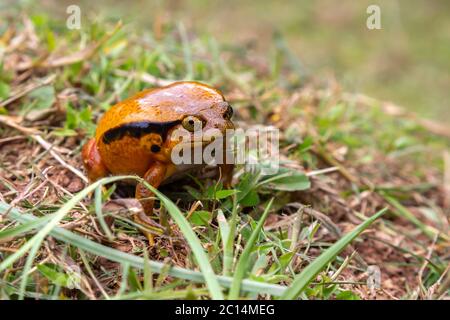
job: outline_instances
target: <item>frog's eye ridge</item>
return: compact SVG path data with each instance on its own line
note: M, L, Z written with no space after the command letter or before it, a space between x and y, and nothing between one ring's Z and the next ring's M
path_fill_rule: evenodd
M230 120L233 115L233 108L229 105L228 105L226 110L223 115L224 119L229 120Z
M202 120L197 117L193 116L188 116L184 118L182 122L182 126L187 130L191 132L193 132L197 129L201 129L203 125L203 124Z

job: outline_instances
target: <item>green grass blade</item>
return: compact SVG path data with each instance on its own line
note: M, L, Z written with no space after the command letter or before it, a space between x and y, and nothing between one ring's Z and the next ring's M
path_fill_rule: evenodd
M193 294L197 296L205 295L209 292L205 289L196 289L188 288L190 289L176 290L167 290L160 292L145 292L139 291L126 294L119 296L113 298L113 300L133 300L137 299L160 300L184 299Z
M225 275L229 275L228 260L230 257L230 255L227 249L227 242L230 232L230 227L221 209L219 209L218 212L217 217L222 245L223 255L223 262L222 273Z
M169 199L155 188L143 180L141 180L145 185L148 188L158 197L182 232L188 243L196 259L200 269L204 276L206 282L211 294L212 298L218 300L223 300L224 298L221 287L210 263L209 259L202 246L200 241L187 220L176 205Z
M33 265L33 262L40 247L41 242L36 241L32 247L28 255L26 262L22 271L22 277L19 290L19 300L23 300L25 295L26 287L28 280L28 275Z
M55 239L69 244L73 246L91 253L95 255L104 257L112 261L120 263L127 263L131 266L144 270L145 263L143 258L120 251L100 244L86 238L78 235L70 231L59 227L54 227L50 233ZM259 294L269 294L275 296L281 296L287 288L282 286L245 279L242 283L242 290L248 292ZM199 283L205 283L204 275L200 272L178 267L170 267L168 274L173 277L188 280ZM27 223L31 221L35 221L37 218L30 214L25 214L14 208L12 208L8 216L9 217L21 223ZM159 262L149 260L148 264L152 272L160 274L166 265ZM232 278L223 276L217 276L218 281L223 287L228 288L231 286ZM8 211L11 207L4 203L0 202L0 214Z
M97 286L101 292L105 299L109 300L111 298L110 297L104 289L101 284L98 280L93 271L90 265L89 261L84 252L84 251L78 248L78 252L80 256L81 260L82 260L86 270L93 280L93 281Z
M223 227L221 228L223 247L223 275L229 276L232 268L233 260L233 253L234 241L236 232L237 220L237 213L238 209L237 204L237 196L236 193L233 197L233 205L231 218L229 225L223 215L224 223L228 227ZM220 213L224 213L221 211L220 209ZM219 224L220 222L219 218L218 216Z
M49 234L51 230L57 226L58 224L73 207L80 201L96 188L101 185L124 179L124 177L112 177L108 178L102 179L90 185L78 193L71 199L64 204L59 210L54 213L48 223L34 236L29 240L17 251L8 257L0 263L0 273L12 264L23 255L38 242L41 243L45 237Z
M118 297L122 295L127 291L128 287L128 277L130 270L130 264L128 263L123 263L121 267L122 267L122 271L121 282L119 290L116 296Z
M51 215L50 215L39 218L35 218L37 219L28 223L19 225L13 228L11 228L4 230L0 232L0 240L11 238L15 237L28 232L34 229L36 229L40 227L49 221L52 217Z
M388 210L385 208L366 220L350 232L345 235L333 245L324 252L303 270L300 274L296 276L292 284L281 297L281 299L296 299L315 277L352 241L363 231L373 223L377 219Z
M414 216L414 214L401 204L399 201L383 192L379 192L385 199L388 202L395 208L392 212L398 216L402 217L408 220L416 226L427 236L433 240L437 234L443 239L450 242L450 237L436 229L423 223L419 219Z
M145 293L152 293L153 291L153 277L152 272L149 261L150 261L148 255L147 251L144 251L144 266L143 270L144 274L144 281L143 279L144 285L144 289Z
M102 208L102 190L101 186L98 186L95 190L95 196L94 194L95 200L94 199L95 205L95 212L98 220L102 229L105 233L107 237L110 241L111 241L115 240L108 226L107 225L103 215Z
M264 212L259 221L257 225L253 231L238 261L234 275L232 285L229 294L229 299L233 300L239 298L241 282L245 275L245 272L248 267L251 252L259 236L261 230L267 217L273 202L274 198L272 198L267 205Z

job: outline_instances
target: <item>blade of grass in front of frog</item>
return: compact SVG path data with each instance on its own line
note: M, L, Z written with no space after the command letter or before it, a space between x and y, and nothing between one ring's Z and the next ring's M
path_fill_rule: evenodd
M95 201L94 199L95 205L95 211L96 215L101 227L110 241L114 241L114 237L112 233L107 225L103 215L102 206L102 190L101 186L98 186L95 190L95 195L94 193Z
M41 241L35 241L32 247L31 248L26 260L25 264L22 270L21 281L19 291L19 295L18 299L23 301L25 294L26 288L28 280L28 276L33 265L33 262L40 247L41 243Z
M234 252L236 233L238 221L238 210L237 197L236 193L233 197L233 204L232 213L230 221L230 231L228 237L226 241L227 260L225 262L224 260L225 268L226 270L230 270L231 272L233 262L234 260Z
M273 202L275 198L271 198L264 211L257 225L253 231L239 259L236 268L234 275L233 280L232 286L231 286L228 298L234 300L239 298L241 283L249 266L250 260L250 255L256 242L259 237L262 228L267 217Z
M21 224L13 228L6 229L2 231L0 231L0 240L4 240L9 238L13 238L20 235L28 232L34 229L37 229L48 222L52 217L52 215L48 215L43 217L42 217L35 220L25 224Z
M143 270L145 262L143 258L120 251L100 244L76 234L68 230L58 227L54 227L49 234L56 239L95 255L103 257L115 262L122 263L129 263L129 265ZM260 294L269 294L275 296L281 296L287 288L283 286L246 279L242 283L242 290L248 292ZM205 283L204 275L200 272L178 267L170 267L168 274L173 277L188 280L199 283ZM39 219L31 214L25 214L14 208L4 203L0 202L0 214L11 210L8 217L13 219L21 223L26 223ZM152 272L159 273L168 265L155 261L149 260L148 263ZM227 288L231 287L232 278L224 276L217 276L218 280L220 284Z
M288 300L296 299L317 275L352 241L363 231L387 211L386 207L366 220L344 236L324 252L311 263L299 274L295 277L293 282L281 297L281 299Z
M0 264L0 273L12 264L34 246L37 241L40 244L43 240L50 232L53 228L57 226L59 222L63 219L74 206L96 188L101 185L113 182L127 178L136 178L133 176L119 176L117 177L113 177L101 179L94 183L90 185L78 193L53 214L51 219L44 225L42 229L40 229L36 235L35 235L23 245L14 253L9 256L3 261Z
M147 293L151 294L153 291L153 278L152 271L150 266L148 254L147 250L144 250L144 264L143 271L144 281L143 279L144 287L144 292Z
M28 275L32 267L34 259L44 239L48 234L52 227L56 226L59 222L72 208L79 201L87 195L91 191L91 189L85 194L82 192L89 188L87 188L79 193L56 212L48 218L46 217L39 219L38 222L33 221L27 224L27 228L34 228L38 227L45 222L49 221L42 229L23 246L15 253L21 252L21 254L14 257L14 253L10 263L12 263L30 249L26 262L22 271L20 288L19 289L19 299L21 300L24 298L26 287L28 280ZM11 258L11 256L5 259L5 268L1 263L0 265L0 271L7 267L9 262L7 260Z
M229 263L228 261L230 258L227 245L227 241L230 233L230 227L221 209L218 209L217 220L219 227L220 235L222 244L223 256L222 274L227 275L229 275L230 271L228 268Z
M119 290L116 296L120 296L124 294L127 289L128 285L128 276L131 268L129 263L127 262L125 262L121 264L122 271L121 278L121 282Z
M86 270L95 284L97 286L104 297L104 298L109 300L111 298L110 297L104 289L94 273L91 267L88 259L86 255L82 249L78 248L78 252Z
M187 288L189 289L173 290L173 289L156 292L137 291L135 292L129 293L114 297L113 300L132 300L137 299L158 300L185 299L193 294L198 297L199 296L204 296L208 294L208 290L201 288L202 289Z
M260 187L264 185L272 182L278 180L288 177L291 175L291 172L285 172L283 173L274 175L266 179L259 182L258 181L257 187Z
M222 238L223 244L223 274L230 277L231 273L234 253L233 253L235 237L236 237L237 217L238 208L237 201L237 196L235 193L233 196L233 204L232 213L229 225L225 219L225 217L223 218L228 227L228 232L223 232L223 240Z
M182 232L191 249L204 276L212 298L218 300L223 300L224 298L221 287L219 283L207 256L200 241L193 230L192 227L176 205L169 199L155 188L142 179L139 179L142 183L158 197Z

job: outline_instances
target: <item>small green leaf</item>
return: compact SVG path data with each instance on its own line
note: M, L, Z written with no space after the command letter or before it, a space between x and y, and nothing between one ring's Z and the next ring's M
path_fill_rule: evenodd
M405 136L404 136L397 138L394 142L394 147L398 150L404 149L410 146L414 145L415 142L413 138Z
M286 268L288 266L294 255L294 252L287 252L279 257L279 261L282 269Z
M355 293L349 290L345 290L347 291L342 291L337 294L336 297L337 300L361 300L361 298Z
M47 45L48 49L51 53L52 50L53 52L56 47L56 43L55 36L53 32L49 30L47 33Z
M307 152L312 146L314 142L313 138L309 136L303 140L303 141L301 145L299 145L299 151L302 152Z
M270 182L269 186L273 189L283 191L300 191L309 189L311 186L309 179L304 173L296 172L292 172L291 174L280 178Z
M10 92L10 87L7 83L0 81L0 98L1 100L5 99L9 96Z
M77 126L77 119L76 110L69 104L67 104L66 107L66 117L65 128L68 129L75 129Z
M41 264L37 266L37 268L41 273L43 275L53 283L53 284L58 285L64 287L68 287L71 282L70 278L67 274L57 271L57 267L55 265L49 264Z
M229 189L231 190L224 189L226 190L220 190L215 192L215 198L218 200L224 199L238 192L237 190Z
M260 202L260 199L258 194L256 190L251 190L244 198L239 201L240 205L247 207L257 206Z
M133 268L130 268L128 276L128 284L131 290L131 291L135 291L139 290L142 291L143 289L140 281L138 277L138 276Z
M211 212L207 211L194 211L190 217L189 216L189 221L193 224L199 226L208 226L211 218Z
M56 100L54 87L50 85L49 85L41 87L35 90L29 94L30 95L28 96L36 101L34 107L34 109L47 109L51 107L55 101Z
M184 189L195 199L200 200L204 198L201 193L197 190L190 186L184 186Z

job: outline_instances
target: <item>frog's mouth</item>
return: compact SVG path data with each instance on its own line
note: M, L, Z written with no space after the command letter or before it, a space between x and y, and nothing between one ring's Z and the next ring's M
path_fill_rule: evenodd
M192 140L188 142L181 142L177 144L180 146L185 147L189 147L189 146L193 148L198 147L204 147L216 140L214 139L208 139L210 140L204 139L200 139L198 140Z

